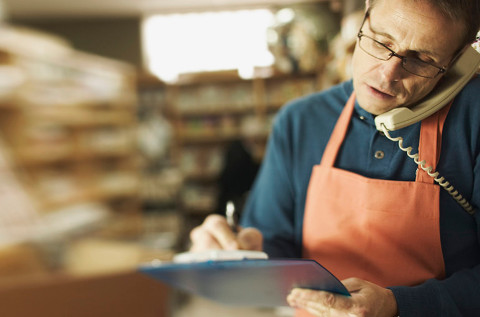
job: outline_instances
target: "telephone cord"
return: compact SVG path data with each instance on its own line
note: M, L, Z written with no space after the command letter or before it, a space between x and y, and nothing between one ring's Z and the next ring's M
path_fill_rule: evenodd
M475 210L469 202L442 176L437 172L432 172L433 168L430 166L426 166L427 162L424 160L420 161L418 153L412 154L412 146L406 147L403 146L403 137L391 137L387 129L384 124L381 125L382 131L387 138L392 141L397 142L400 149L406 153L409 157L413 159L415 163L431 177L455 199L466 211L468 213L472 215L475 213Z

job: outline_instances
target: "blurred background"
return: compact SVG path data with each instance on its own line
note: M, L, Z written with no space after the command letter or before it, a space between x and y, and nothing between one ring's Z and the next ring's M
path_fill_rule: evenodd
M0 199L0 315L9 316L257 316L292 316L289 309L231 309L183 294L134 274L137 265L151 261L169 261L175 253L188 250L188 232L211 213L224 213L227 200L241 210L263 157L272 121L277 111L289 100L323 89L350 78L350 61L364 5L362 0L194 0L82 0L0 0Z

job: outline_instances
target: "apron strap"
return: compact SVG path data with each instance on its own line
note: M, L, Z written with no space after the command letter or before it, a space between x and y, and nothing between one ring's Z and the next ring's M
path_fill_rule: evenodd
M347 102L343 111L338 119L329 141L325 149L322 157L321 164L326 166L333 167L335 161L340 147L343 141L348 130L350 120L354 109L355 101L355 93L353 92Z
M441 150L442 136L444 124L450 108L453 102L453 99L449 104L422 121L421 125L418 151L420 160L425 160L427 165L432 167L432 171L433 173L436 169ZM416 179L416 181L424 183L434 183L434 179L427 174L422 168L418 168Z

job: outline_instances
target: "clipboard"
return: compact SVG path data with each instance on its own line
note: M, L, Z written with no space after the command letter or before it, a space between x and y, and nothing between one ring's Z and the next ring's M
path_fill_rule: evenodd
M139 271L153 278L161 281L175 288L230 306L271 307L288 306L286 299L292 289L296 287L327 291L346 296L350 296L349 292L339 280L325 268L315 261L307 259L244 259L240 260L222 260L218 261L210 260L201 262L183 263L149 264L140 266Z

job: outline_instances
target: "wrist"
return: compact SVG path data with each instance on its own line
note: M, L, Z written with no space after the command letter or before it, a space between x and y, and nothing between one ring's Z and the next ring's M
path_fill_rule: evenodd
M391 290L390 289L386 289L387 293L387 307L386 311L388 312L387 316L398 317L399 317L398 308L395 296Z

